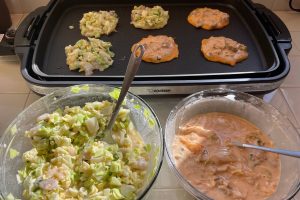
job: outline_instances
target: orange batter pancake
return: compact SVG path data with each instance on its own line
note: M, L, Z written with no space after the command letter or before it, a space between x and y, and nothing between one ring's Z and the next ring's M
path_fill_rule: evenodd
M145 48L145 52L142 59L147 62L158 63L170 61L173 59L178 57L179 55L178 45L177 45L172 37L169 37L164 35L152 36L151 35L145 38L144 38L140 41L132 46L131 50L133 51L135 49L136 45L142 44Z
M248 58L248 54L247 47L243 44L237 42L229 38L223 37L210 37L210 38L202 40L201 50L205 58L210 61L219 62L233 66L238 62L240 62Z
M220 29L228 25L229 23L229 15L226 13L216 9L206 8L207 7L203 8L197 8L192 11L189 15L187 19L189 23L198 28L199 27L200 27L207 30Z

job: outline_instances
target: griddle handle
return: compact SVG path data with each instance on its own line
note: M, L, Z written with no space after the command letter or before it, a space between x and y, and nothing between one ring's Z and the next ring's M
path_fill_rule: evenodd
M40 17L36 17L41 15L41 13L43 13L45 9L44 7L40 7L25 17L25 18L18 27L16 31L16 33L14 43L15 48L18 47L29 46L33 44L32 38L34 35L34 25L40 21Z
M49 5L38 8L35 12L36 13L32 19L31 20L29 24L25 33L24 32L24 37L25 37L29 40L31 40L33 36L35 31L38 31L35 29L40 29L39 24L42 18L45 17L46 13L48 13L54 6L57 2L56 0L52 0L47 4ZM37 11L38 9L38 13Z
M292 40L291 37L290 33L288 29L281 19L275 14L270 10L264 6L260 4L255 4L256 9L260 19L262 19L262 22L264 26L270 35L272 35L276 41L277 42L281 43L282 42L291 43Z
M30 23L28 25L26 30L24 34L24 38L25 37L29 40L31 40L32 37L34 32L34 28L35 26L38 22L40 18L39 16L35 16L35 17L31 19Z

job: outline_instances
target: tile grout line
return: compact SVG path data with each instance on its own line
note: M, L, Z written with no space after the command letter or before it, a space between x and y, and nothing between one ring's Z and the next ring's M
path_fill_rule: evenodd
M11 27L15 29L17 29L20 23L23 16L23 14L15 14L11 15L11 16L15 15L13 16L19 15L21 16L17 19L17 23L14 24L13 19L12 22L12 26Z
M283 85L279 87L281 88L279 89L283 89L288 88L286 89L290 88L294 89L295 88L300 88L300 85Z
M291 54L288 56L294 56L292 57L300 56L300 51L298 55L298 53L296 54ZM293 53L294 53L294 52L293 51Z
M153 190L160 191L169 191L178 190L187 191L183 188L153 188Z
M26 107L26 105L28 101L30 95L30 91L29 91L26 98L25 102L23 106L23 111Z
M0 92L0 94L4 94L8 95L8 94L12 95L23 94L29 94L30 91L26 92Z
M21 14L21 15L16 26L16 30L18 28L20 24L23 17L23 14Z
M289 110L296 121L294 125L296 129L300 129L300 127L298 126L300 126L297 118L293 110L292 108L291 110L291 107L284 92L282 90L284 89L280 88L280 91L283 97L285 102L287 105Z
M153 187L153 189L157 189L170 190L181 190L182 188L182 190L185 188L181 187Z

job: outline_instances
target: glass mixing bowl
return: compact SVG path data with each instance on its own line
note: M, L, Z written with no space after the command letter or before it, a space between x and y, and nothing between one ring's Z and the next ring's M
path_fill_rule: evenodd
M23 167L22 157L22 153L32 148L30 140L26 137L24 135L25 130L28 130L33 127L36 122L37 117L44 113L50 113L59 108L63 109L66 106L82 106L87 102L100 101L107 100L112 102L116 100L119 93L119 89L103 85L83 85L79 86L76 86L64 88L56 91L36 101L16 117L3 134L0 143L0 192L3 199L10 193L17 198L22 198L22 184L18 184L16 176L18 170ZM145 142L151 144L151 148L149 165L147 171L147 177L144 186L140 190L137 196L137 199L145 199L157 177L161 167L164 149L163 137L161 127L158 119L156 115L149 105L140 98L130 93L127 93L126 100L124 107L130 109L130 117ZM9 151L10 147L21 153L13 159L10 158Z
M229 113L243 118L251 122L255 125L271 138L274 142L275 147L280 148L294 150L300 150L300 135L290 121L277 110L260 99L251 95L235 91L223 89L214 89L212 90L202 91L192 95L182 100L171 112L167 120L165 128L166 158L169 166L179 180L179 181L184 188L197 199L211 199L205 195L205 194L193 187L177 169L175 165L175 161L172 152L172 144L174 136L178 130L179 126L186 123L189 119L198 114L212 112L220 112ZM280 156L281 166L281 176L277 191L268 200L282 200L289 199L295 195L299 189L300 185L300 159L286 156Z

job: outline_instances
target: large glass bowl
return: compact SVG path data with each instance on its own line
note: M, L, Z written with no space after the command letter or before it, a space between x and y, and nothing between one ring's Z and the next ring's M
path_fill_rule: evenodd
M81 106L88 102L107 100L113 102L117 98L119 90L115 88L103 85L84 85L80 86L76 86L60 89L42 98L35 102L22 112L17 117L10 125L2 136L0 143L0 192L3 199L10 193L14 195L14 197L22 199L22 185L17 182L16 176L17 172L23 165L21 157L22 153L32 148L30 140L24 136L25 130L28 130L34 126L37 117L44 113L50 113L54 111L58 108L63 108L66 106ZM161 167L163 156L164 147L162 131L159 121L151 107L140 98L130 93L128 93L126 97L126 102L124 106L131 110L131 119L145 142L152 145L149 165L147 171L147 177L144 186L140 190L137 196L137 199L144 199L149 195L147 195L157 177ZM10 147L20 152L20 155L11 160L9 153Z
M280 148L300 151L300 135L289 120L273 107L262 100L251 95L235 91L223 89L214 89L212 90L202 91L186 98L179 103L171 112L167 120L165 128L165 139L167 156L167 161L170 168L174 173L184 188L197 199L211 199L204 194L189 183L176 167L174 158L172 152L172 144L174 136L178 130L178 127L187 122L192 117L200 113L217 112L221 112L233 114L241 117L251 122L255 125L271 138L274 142L275 147ZM286 156L280 156L281 166L281 178L277 190L269 199L272 200L282 200L289 199L295 195L299 189L300 185L300 159Z

